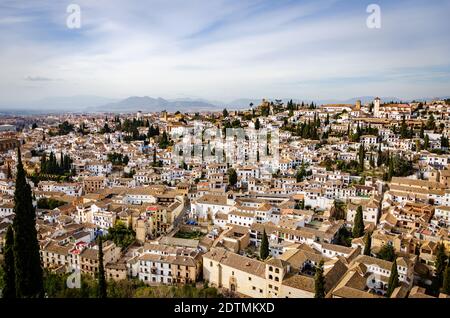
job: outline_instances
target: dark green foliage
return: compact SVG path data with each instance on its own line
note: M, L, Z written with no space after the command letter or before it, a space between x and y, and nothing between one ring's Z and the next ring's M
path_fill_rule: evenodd
M307 173L304 165L302 164L300 169L297 171L296 176L296 181L298 182L302 182L307 175Z
M449 147L449 141L448 137L447 137L443 135L441 137L441 149L448 149Z
M105 123L103 128L100 131L101 134L107 133L111 133L112 131L111 129L107 123Z
M235 170L236 169L231 168L229 169L228 170L228 179L229 183L231 186L235 186L238 180L237 179L237 174Z
M349 247L351 246L352 234L346 227L341 227L338 232L337 235L336 244L339 245Z
M18 151L18 158L16 182L14 197L15 204L14 208L15 216L13 224L14 234L14 256L16 280L16 295L21 298L38 297L43 297L43 288L42 273L36 227L35 210L32 204L31 186L27 183L21 159L20 148Z
M358 172L360 173L364 171L364 166L365 152L364 145L362 145L359 147L358 154Z
M412 138L413 136L413 131L408 129L408 127L405 120L405 117L403 117L402 122L400 129L400 137L401 139Z
M450 295L450 267L448 263L445 271L443 281L442 292L448 295Z
M364 228L363 215L363 211L362 206L358 206L356 214L354 220L353 230L352 233L354 238L358 238L364 235Z
M159 128L157 125L156 129L153 125L151 125L148 130L147 137L152 138L150 137L159 136L160 132L159 133Z
M390 244L385 244L385 245L381 247L380 251L378 252L377 257L378 258L388 261L392 261L394 260L396 256L394 247Z
M358 174L359 165L358 161L354 160L346 161L341 160L337 160L336 163L336 168L341 171L353 174Z
M426 123L426 129L429 130L433 130L433 132L436 128L435 118L434 118L433 114L431 114L428 119Z
M114 165L127 165L129 160L129 158L126 154L125 157L123 154L114 152L112 153L108 153L107 156L107 160L111 162Z
M336 220L344 220L345 218L345 206L344 202L338 200L334 200L333 207L334 212L334 216Z
M159 144L159 148L164 149L166 149L169 145L169 139L167 135L166 131L164 131L160 139Z
M429 142L430 144L430 142L428 134L427 133L424 137L424 143L423 147L426 151L430 146Z
M299 200L295 205L295 207L293 208L302 210L306 207L305 206L304 200Z
M268 237L264 229L260 248L260 259L263 260L267 259L270 253L269 250L269 244Z
M115 244L123 249L127 248L130 245L135 241L135 237L136 235L134 231L130 228L126 227L126 226L123 222L117 221L114 227L108 229L108 234L106 238L108 240L112 240Z
M399 280L398 275L396 259L395 261L394 259L391 270L391 274L388 281L387 297L390 297L395 289L396 288L399 286Z
M315 298L324 298L325 296L325 281L323 273L323 268L324 262L320 261L319 265L317 266L314 278L315 288Z
M411 161L404 158L399 155L395 155L390 157L388 169L388 180L391 180L393 176L394 177L405 177L410 175L414 173L414 170L413 165Z
M7 169L7 179L12 179L13 175L12 177L12 174L11 168L8 162Z
M42 155L40 164L41 166L40 173L46 175L44 174L55 175L61 175L70 174L73 161L70 156L61 154L59 162L56 158L55 153L51 152L48 159L45 153Z
M98 291L98 295L97 293L98 298L106 298L107 296L107 290L105 274L103 260L104 255L103 254L103 241L101 236L99 236L98 241Z
M433 288L436 293L442 285L443 281L444 272L447 266L447 262L448 260L447 256L445 252L445 247L443 243L439 243L437 247L435 266L435 275L433 284Z
M255 122L255 129L258 130L260 129L260 122L258 117Z
M12 226L9 226L6 233L4 251L3 250L4 258L3 273L2 277L3 283L2 298L16 298L15 279L15 267L13 245L14 247L14 235L13 231Z
M364 255L371 256L371 243L372 239L371 236L371 232L367 232L365 238L364 251Z
M58 134L61 135L66 135L75 130L73 125L68 123L68 121L64 121L63 123L58 126Z
M52 198L40 198L37 203L37 207L40 209L48 209L52 210L56 208L65 204L66 204L66 202L57 200Z

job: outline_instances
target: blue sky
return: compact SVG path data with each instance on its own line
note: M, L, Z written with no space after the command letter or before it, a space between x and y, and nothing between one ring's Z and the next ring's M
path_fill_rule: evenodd
M39 0L18 1L14 0L0 0L0 102L22 102L53 96L94 95L116 98L138 95L160 96L165 98L198 97L225 101L240 98L284 97L312 99L346 98L369 95L390 96L409 98L450 95L450 0L388 0L384 1L344 0L160 0L156 1L88 0L53 1ZM72 2L81 6L81 29L70 29L66 27L67 7ZM370 29L366 27L367 7L372 2L381 7L381 29Z

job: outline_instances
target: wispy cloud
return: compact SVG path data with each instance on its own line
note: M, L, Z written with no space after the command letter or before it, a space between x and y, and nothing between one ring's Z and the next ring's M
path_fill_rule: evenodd
M28 76L26 77L25 78L26 81L41 82L45 82L51 81L55 80L50 78L38 76Z
M365 95L397 95L405 97L448 95L450 56L450 22L447 17L450 7L450 0L418 0L378 1L382 10L382 29L374 30L366 28L366 7L369 1L349 0L246 0L240 1L218 0L168 0L138 1L100 0L96 1L78 0L82 13L82 29L67 29L66 24L66 2L41 0L25 2L3 0L0 6L0 39L2 46L0 53L0 91L5 99L84 94L124 97L130 95L152 95L170 98L183 94L218 99L230 99L251 96L343 98ZM37 89L28 89L22 85L23 79L30 82L52 82ZM45 74L45 76L33 76L29 74Z

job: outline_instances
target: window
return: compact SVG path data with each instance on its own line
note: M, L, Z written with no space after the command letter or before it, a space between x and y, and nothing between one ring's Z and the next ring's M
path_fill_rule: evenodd
M212 261L210 261L210 267L214 266L213 265Z
M251 277L248 277L248 280L251 281L252 280Z

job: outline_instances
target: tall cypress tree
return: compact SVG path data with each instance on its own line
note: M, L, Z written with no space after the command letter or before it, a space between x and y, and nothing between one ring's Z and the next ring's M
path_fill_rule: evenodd
M4 263L3 268L4 272L3 279L4 283L4 287L2 293L3 298L16 298L15 279L14 254L13 248L14 244L14 235L13 231L12 226L9 226L6 233L4 251Z
M442 285L444 272L446 268L446 265L447 257L445 253L445 247L443 243L439 243L437 247L436 259L435 264L435 275L434 282L433 286L435 291L438 291L439 289Z
M269 255L269 244L268 237L265 230L264 228L263 235L260 247L260 258L263 260L267 259L267 258Z
M393 292L399 285L399 280L398 276L397 265L396 260L394 260L392 265L391 272L388 282L387 297L390 297Z
M325 296L325 281L323 273L323 264L325 263L321 260L316 270L314 278L315 286L315 298L324 298Z
M13 224L14 234L14 259L16 280L15 278L16 293L17 297L26 298L43 297L43 272L42 272L37 235L35 210L32 203L32 195L31 188L26 179L25 173L21 159L20 147L18 150L18 159L16 181L16 185L14 196L15 204L14 208L15 216Z
M444 276L442 290L442 292L448 295L450 295L450 267L448 263L445 271L444 274Z
M364 255L371 256L371 233L368 231L365 238L364 253Z
M99 248L98 257L98 298L106 298L107 296L105 275L103 261L103 241L101 236L99 236L98 243Z
M7 179L12 179L12 173L11 168L9 163L8 162L7 169Z
M356 238L360 237L364 235L364 230L363 213L362 206L358 206L356 214L354 220L354 224L352 233L354 238Z

